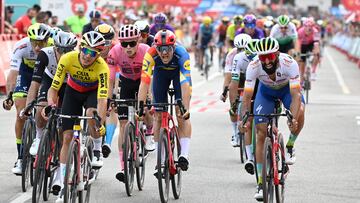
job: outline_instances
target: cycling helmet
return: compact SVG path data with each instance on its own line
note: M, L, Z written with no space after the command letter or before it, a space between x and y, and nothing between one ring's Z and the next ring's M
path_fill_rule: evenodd
M212 21L211 17L207 16L205 16L205 18L204 16L202 20L203 24L208 25L209 25L213 22Z
M119 31L119 40L127 40L138 39L140 36L140 31L138 27L132 24L127 24L122 26Z
M278 23L280 27L284 27L288 25L290 21L290 18L286 15L280 15L277 19L277 23Z
M274 53L278 51L279 47L278 41L275 39L271 37L266 37L261 39L257 42L255 47L256 49L256 53L259 55L263 55L271 53Z
M50 32L48 26L42 23L35 23L28 28L27 32L27 36L32 40L44 40L48 37L50 36Z
M176 37L174 33L171 31L164 29L156 33L155 37L154 38L154 44L157 46L170 45L174 45L176 41Z
M243 16L241 15L235 15L233 18L233 23L236 24L236 22L242 22L243 20Z
M81 42L81 46L88 46L92 48L100 49L101 50L103 49L105 44L105 40L103 36L99 33L94 31L90 31L83 34Z
M142 32L149 33L150 29L150 26L147 21L143 20L139 21L136 21L135 24L139 29L141 33Z
M308 19L304 20L303 24L305 25L303 26L312 27L315 25L314 19L313 21L313 18L306 18Z
M272 22L274 21L271 21L267 20L266 22L265 20L264 27L264 28L271 29L274 23Z
M257 20L255 16L256 15L250 14L246 15L245 16L243 20L243 21L245 25L248 24L256 24L256 20Z
M259 39L251 39L247 44L245 48L246 48L246 50L252 54L256 54L256 44L258 43Z
M101 12L97 10L92 10L91 12L90 10L89 17L91 18L95 18L99 19L101 16Z
M104 23L105 24L101 24L97 26L94 30L95 31L103 35L104 39L107 40L112 40L114 38L115 34L115 32L112 26L109 25Z
M324 25L324 21L320 19L315 22L320 26L323 26Z
M226 24L230 22L230 18L226 16L225 16L221 19L222 23Z
M55 35L54 39L54 43L56 47L70 48L74 48L77 44L77 38L75 34L68 32L60 31Z
M50 27L49 29L50 33L50 37L53 38L56 36L58 32L62 31L63 30L58 27Z
M266 19L269 21L273 21L274 20L273 16L266 16Z
M166 15L162 13L159 13L155 15L154 18L154 23L157 24L165 24L167 19L167 16Z
M234 46L238 48L245 48L248 43L249 42L253 39L247 34L237 34L239 35L235 36L234 41Z

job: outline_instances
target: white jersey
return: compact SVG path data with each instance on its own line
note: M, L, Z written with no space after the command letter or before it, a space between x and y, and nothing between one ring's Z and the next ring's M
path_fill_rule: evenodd
M224 72L227 73L231 73L232 71L232 66L234 57L237 53L237 48L233 48L227 55L225 61L225 67Z
M272 28L269 36L276 39L282 39L280 38L290 37L294 39L297 39L298 37L296 26L291 22L288 23L286 33L281 32L281 30L279 24L274 25Z
M54 47L47 47L42 49L47 56L48 58L48 65L46 67L45 72L49 77L53 79L56 72L57 66L57 61L54 49Z
M12 54L10 64L10 68L13 70L20 71L28 71L32 72L34 67L37 56L33 50L31 45L30 38L26 37L17 42L14 47L14 50Z
M296 61L290 56L288 54L280 53L278 66L276 70L276 78L274 82L264 70L263 70L261 62L258 58L251 62L248 67L246 72L245 91L253 91L255 86L256 79L259 79L259 81L268 87L274 89L279 89L286 86L286 85L290 85L290 88L300 88L300 80L299 67Z
M246 55L245 52L241 52L237 54L236 54L233 60L233 64L231 73L232 75L232 80L239 81L240 74L245 74L248 66L251 61Z

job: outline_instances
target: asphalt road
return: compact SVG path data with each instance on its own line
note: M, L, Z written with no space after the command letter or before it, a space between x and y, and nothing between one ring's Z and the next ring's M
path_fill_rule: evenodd
M360 79L360 70L343 55L331 48L327 48L321 66L318 71L318 77L310 94L310 102L306 108L305 126L296 143L297 163L290 167L290 173L286 181L285 202L360 202L360 184L357 180L360 174ZM228 104L223 103L218 99L221 92L223 77L214 67L209 81L205 82L196 69L192 72L194 85L191 112L191 118L193 129L190 152L190 167L183 177L183 187L180 199L175 201L172 197L171 202L256 202L253 198L255 190L255 178L247 174L239 160L238 149L230 147L231 128L227 112ZM155 166L155 157L152 153L148 159L144 191L135 190L132 197L127 197L124 186L114 178L120 167L115 139L112 144L113 152L105 161L99 176L92 189L91 202L160 202L157 187L157 181L152 174ZM17 155L13 129L15 114L14 110L7 112L1 109L0 114L0 202L30 202L31 192L21 193L21 179L10 173ZM283 120L279 129L287 136L289 132ZM54 203L55 196L49 200Z

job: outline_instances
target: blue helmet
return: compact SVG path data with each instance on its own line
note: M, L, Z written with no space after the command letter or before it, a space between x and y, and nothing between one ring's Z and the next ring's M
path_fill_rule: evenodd
M165 24L167 19L166 15L162 13L159 13L155 15L154 18L154 23L157 24Z

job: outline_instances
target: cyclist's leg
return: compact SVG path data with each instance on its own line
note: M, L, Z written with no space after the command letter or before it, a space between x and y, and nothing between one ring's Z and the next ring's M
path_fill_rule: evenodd
M320 60L319 55L320 57L320 46L318 42L314 43L314 48L313 46L312 53L314 54L312 64L312 69L311 73L316 74L316 71Z
M305 68L306 60L306 56L301 56L300 59L301 60L297 63L299 63L300 77L301 84L303 84L304 78ZM307 52L307 45L301 45L301 54L306 54Z
M106 158L111 151L111 145L112 141L117 125L118 120L115 112L111 110L110 115L110 116L106 118L106 128L105 143L103 146L103 150L104 156ZM112 88L111 87L108 89L112 90L113 88L112 94L115 95L118 93L118 81L119 74L117 73L114 81L109 83L113 86L112 83L116 87ZM109 153L107 154L105 156L105 153ZM104 151L108 151L106 152L104 152Z

